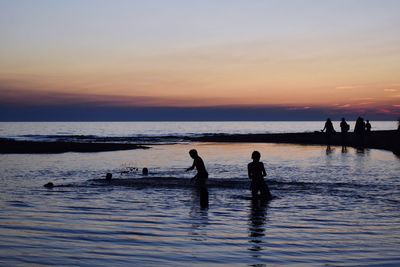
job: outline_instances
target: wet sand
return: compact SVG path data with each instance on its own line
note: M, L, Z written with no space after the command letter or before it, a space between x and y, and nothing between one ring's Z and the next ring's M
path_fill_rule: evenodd
M135 144L119 143L91 143L69 142L49 142L27 141L20 141L9 139L0 139L0 153L5 154L50 154L54 153L77 152L93 152L114 151L121 150L142 149L146 149L150 147Z

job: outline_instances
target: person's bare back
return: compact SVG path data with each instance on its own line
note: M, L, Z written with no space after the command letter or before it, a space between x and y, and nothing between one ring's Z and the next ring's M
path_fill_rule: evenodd
M272 196L267 185L264 180L266 173L264 165L261 161L260 163L261 154L257 151L252 152L252 157L253 161L248 164L248 175L250 180L251 178L251 189L253 198L257 198L258 196L258 192L260 192L261 199L262 198L268 200L272 199Z

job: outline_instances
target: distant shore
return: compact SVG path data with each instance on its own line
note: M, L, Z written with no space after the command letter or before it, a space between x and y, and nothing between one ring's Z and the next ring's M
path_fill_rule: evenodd
M146 149L150 147L141 145L125 143L91 143L69 142L62 142L58 141L54 142L30 141L16 141L18 140L0 138L0 154L47 154L73 152L99 152L112 151L123 150L142 149Z
M20 141L12 139L0 138L0 154L23 153L37 154L44 153L86 152L118 151L116 150L146 149L149 148L148 146L130 143L82 142L67 142L57 141L53 142L33 141ZM181 137L182 140L194 142L218 142L241 143L281 143L311 145L327 145L327 137L325 133L319 132L306 132L302 133L277 133L255 134L217 134L195 137ZM360 147L389 150L400 156L400 132L395 130L386 130L384 131L373 131L365 135L363 141L352 132L347 134L346 143L348 147ZM342 142L341 133L336 133L330 137L330 145L335 146L341 146Z
M223 142L258 143L284 143L310 145L327 145L328 142L326 133L315 131L317 132L291 133L286 133L250 134L234 134L230 135L222 134L213 135L191 138L191 141L210 142ZM398 155L400 154L400 132L395 130L384 130L382 131L373 131L364 135L364 139L362 142L359 137L352 132L347 133L346 144L349 147L358 147L380 149L389 150ZM337 132L330 137L330 145L335 146L342 146L342 140L341 133Z

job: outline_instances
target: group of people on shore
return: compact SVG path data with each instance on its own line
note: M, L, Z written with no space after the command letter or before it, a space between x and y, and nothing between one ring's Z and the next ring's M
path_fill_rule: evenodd
M365 121L362 117L358 117L355 124L354 131L357 134L362 134L371 132L372 126L369 120ZM332 134L336 132L334 128L333 124L330 118L328 118L325 123L324 128L320 131L328 133L326 134ZM342 133L346 133L350 131L350 125L346 122L345 118L342 118L340 124L341 131Z
M368 136L371 132L372 126L369 120L365 121L362 117L358 117L355 124L354 128L354 132L357 138L357 139L359 146L363 146L364 141L364 137L367 133ZM321 131L321 132L325 132L327 137L327 145L330 146L332 137L336 132L334 128L333 124L330 118L328 118L325 123L324 127ZM342 147L346 147L347 145L347 134L350 130L350 125L346 122L345 118L342 118L340 123Z

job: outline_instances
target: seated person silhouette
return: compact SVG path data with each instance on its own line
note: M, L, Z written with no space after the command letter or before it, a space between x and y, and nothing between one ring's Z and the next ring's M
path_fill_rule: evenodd
M264 180L264 178L266 175L264 164L260 162L261 154L257 151L252 152L252 157L253 161L248 164L248 175L250 180L251 178L251 189L253 198L258 196L258 192L260 192L261 199L262 198L268 200L272 199L272 196L267 185Z
M208 178L208 173L206 170L205 165L202 159L198 154L197 150L193 149L189 151L189 155L194 159L192 166L187 169L186 171L188 171L193 170L195 167L198 173L190 180L195 182L197 186L206 186L206 185Z

